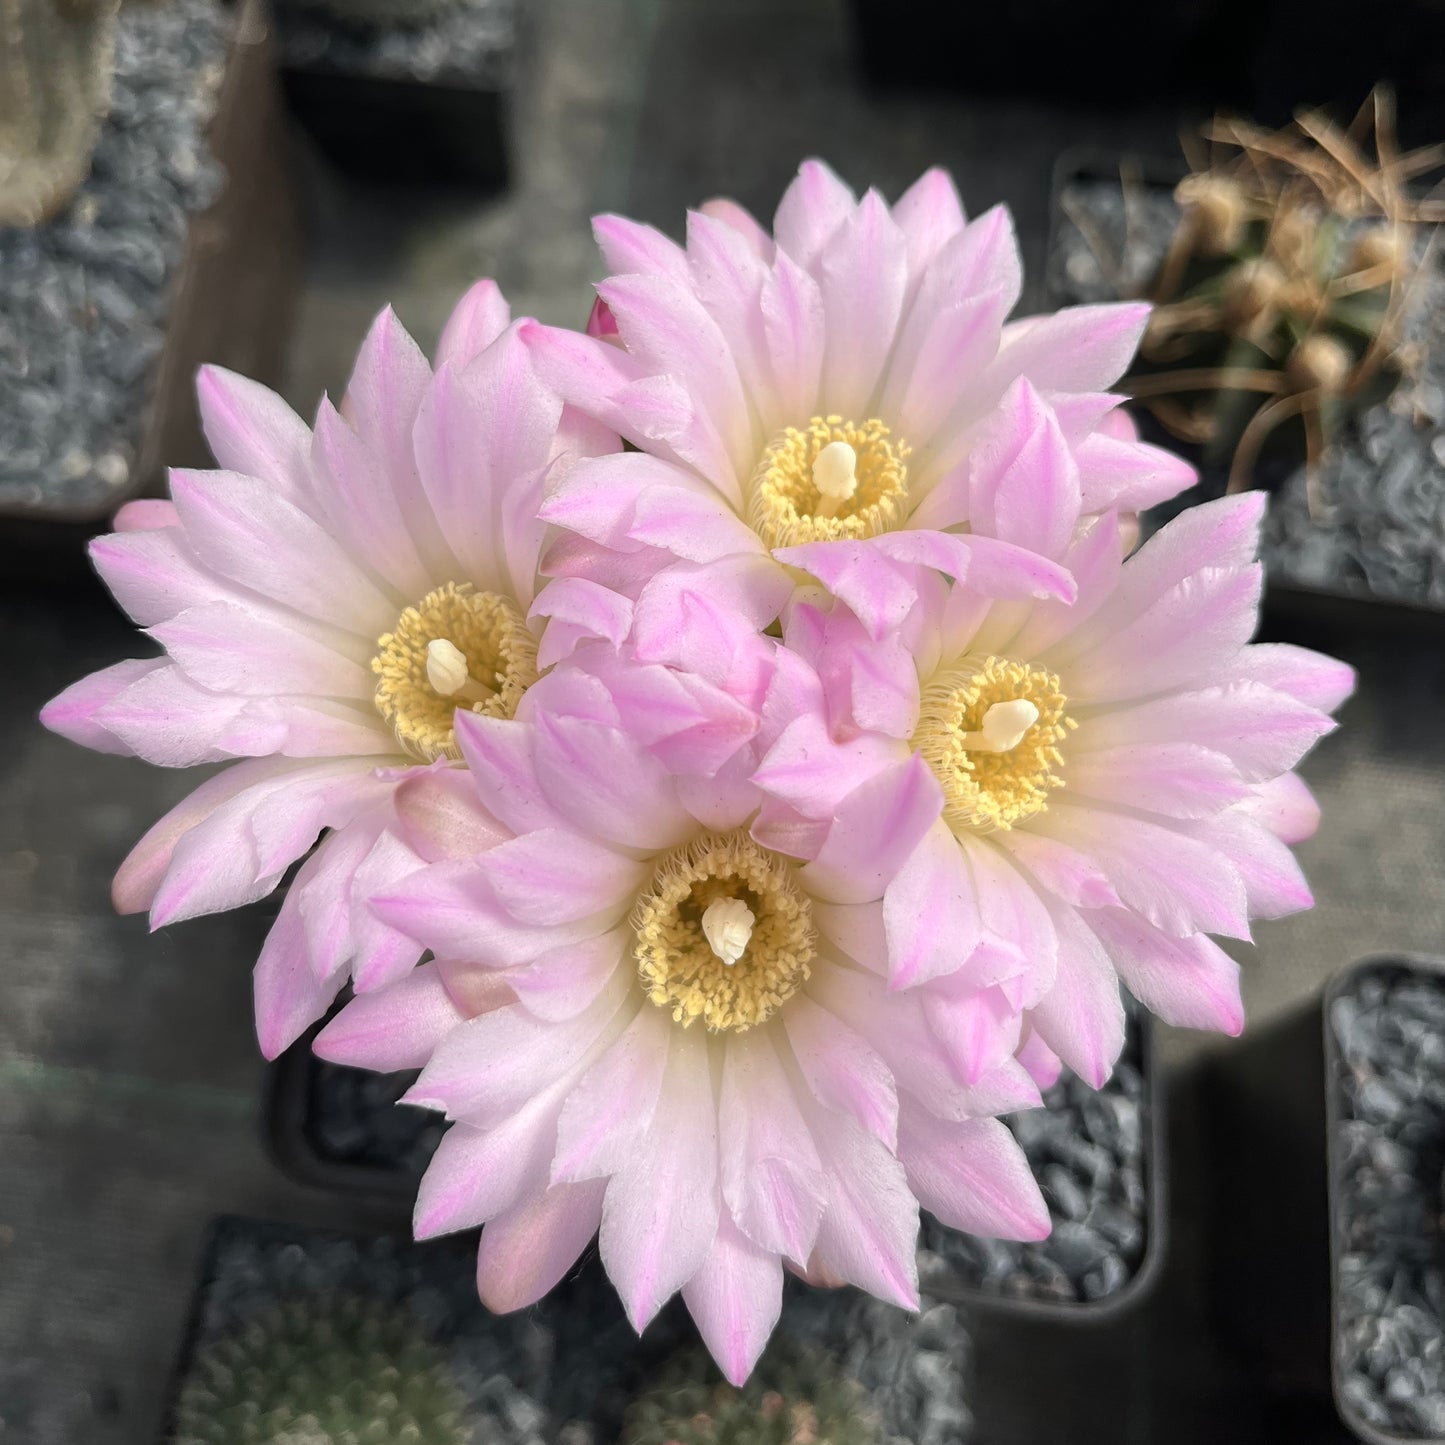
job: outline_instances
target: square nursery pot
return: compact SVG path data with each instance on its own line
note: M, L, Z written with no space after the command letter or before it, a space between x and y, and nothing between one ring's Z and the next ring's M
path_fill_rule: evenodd
M1010 1121L1039 1180L1055 1223L1052 1236L1037 1244L975 1239L924 1217L919 1271L925 1287L937 1298L980 1306L986 1311L1074 1319L1110 1319L1145 1295L1161 1264L1166 1218L1163 1089L1153 1061L1153 1031L1146 1015L1131 1016L1124 1051L1112 1079L1099 1091L1092 1090L1068 1072L1046 1094L1046 1109L1024 1112ZM444 1129L434 1112L395 1105L416 1074L379 1075L318 1060L310 1051L310 1033L279 1058L271 1073L268 1130L271 1151L285 1170L301 1182L410 1212L419 1181Z
M424 5L420 17L397 24L367 27L345 17L348 9L389 8L400 13L402 5L369 6L350 0L275 0L282 83L288 107L336 167L363 180L462 187L487 194L504 188L508 174L507 127L518 17L517 0L453 0L448 6Z
M1445 960L1405 956L1367 959L1338 975L1326 994L1324 1039L1332 1304L1332 1362L1335 1398L1341 1417L1357 1436L1373 1445L1402 1441L1445 1442L1445 1113Z
M263 380L277 378L299 277L299 228L283 149L268 24L261 0L247 0L230 13L211 0L171 0L163 5L126 5L119 18L113 100L86 183L59 216L37 227L0 229L0 541L9 573L52 571L64 560L81 563L81 540L101 529L121 502L161 490L165 467L208 464L194 393L195 370L210 361Z
M1401 385L1391 397L1368 404L1344 422L1321 470L1322 516L1310 517L1302 456L1266 452L1255 470L1254 483L1272 492L1261 546L1272 595L1304 609L1322 598L1387 602L1415 608L1445 609L1445 260L1437 247L1430 254L1429 271L1407 316L1407 339L1424 343L1429 358L1419 382ZM1178 213L1171 191L1181 172L1125 161L1131 175L1128 223L1120 159L1071 154L1062 158L1055 172L1046 282L1058 305L1117 300L1120 285L1137 293L1151 279L1167 248ZM1143 407L1134 409L1143 436L1182 454L1201 469L1197 487L1145 515L1145 531L1153 530L1182 508L1224 494L1228 467L1204 463L1198 450L1166 433Z
M205 1252L161 1438L165 1445L235 1445L286 1440L473 1445L611 1445L637 1417L642 1395L651 1402L651 1433L626 1433L644 1445L666 1439L665 1409L679 1399L693 1420L701 1409L717 1412L718 1370L704 1357L682 1303L675 1299L638 1339L592 1252L552 1294L530 1309L499 1317L488 1312L476 1295L473 1235L418 1245L394 1235L350 1235L229 1217L217 1222ZM847 1405L875 1416L884 1437L922 1445L962 1445L973 1433L968 1401L969 1339L955 1307L926 1298L917 1316L849 1290L814 1290L790 1284L774 1343L755 1372L760 1386L791 1390L798 1379L820 1380L833 1393L844 1379Z
M1112 1077L1097 1091L1066 1070L1044 1097L1045 1108L1023 1112L1008 1119L1048 1202L1054 1229L1046 1240L1026 1243L981 1239L955 1231L925 1213L921 1238L920 1274L926 1287L939 1298L960 1301L985 1313L1074 1322L1110 1322L1143 1301L1158 1275L1164 1255L1167 1211L1163 1087L1154 1059L1152 1020L1141 1012L1130 1012L1124 1050Z

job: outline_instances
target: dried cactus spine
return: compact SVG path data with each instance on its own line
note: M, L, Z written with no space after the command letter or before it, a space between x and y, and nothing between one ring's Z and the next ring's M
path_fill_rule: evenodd
M116 18L120 0L0 0L0 225L34 225L57 215L85 180L110 102Z

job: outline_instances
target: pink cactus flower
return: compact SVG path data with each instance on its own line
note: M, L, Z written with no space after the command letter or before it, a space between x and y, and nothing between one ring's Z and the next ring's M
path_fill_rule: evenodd
M644 225L609 215L595 221L596 238L612 271L584 335L533 325L524 329L542 370L567 398L641 449L582 464L550 489L543 515L576 535L548 556L550 573L604 578L635 597L650 576L679 559L702 564L742 552L811 571L852 607L875 637L901 620L912 600L912 564L922 560L1005 600L1067 594L1067 579L1008 543L976 536L963 477L980 435L1012 383L1024 376L1052 406L1077 467L1083 513L1132 512L1176 494L1194 480L1192 470L1170 453L1139 442L1109 391L1133 355L1148 312L1143 305L1092 306L1006 323L1021 290L1020 262L1009 215L998 207L967 223L951 180L943 171L928 171L891 209L871 190L859 201L824 164L809 160L781 200L772 237L733 202L712 203L689 215L685 248Z
M887 887L883 901L888 979L895 989L938 981L971 1006L983 1061L1017 1050L1042 1082L1061 1059L1096 1086L1108 1076L1124 1036L1119 983L1169 1023L1238 1033L1244 1023L1237 965L1208 935L1248 940L1251 918L1272 918L1311 906L1311 894L1288 847L1314 831L1318 809L1292 768L1332 723L1329 716L1353 688L1348 666L1292 645L1252 645L1262 576L1255 558L1263 497L1256 493L1192 508L1125 559L1119 523L1112 512L1078 526L1082 487L1077 456L1056 413L1026 381L1017 382L980 433L959 484L978 535L1006 538L1061 562L1078 581L1076 603L999 604L920 568L904 625L879 641L839 603L794 602L783 629L788 646L819 670L827 697L821 713L800 715L771 746L755 779L770 797L753 832L760 838L786 837L809 856L861 791L878 808L903 757L924 763L944 793L943 814Z
M423 1068L407 1102L443 1111L453 1121L421 1185L414 1224L420 1237L482 1225L477 1282L488 1307L506 1311L532 1303L556 1283L599 1229L601 1256L638 1330L679 1290L728 1378L745 1379L777 1320L785 1265L819 1282L850 1282L903 1306L917 1307L916 1238L920 1202L951 1226L993 1236L1042 1238L1049 1217L1019 1148L995 1114L1039 1101L1034 1083L1012 1058L976 1081L965 1080L929 1028L916 993L890 991L883 973L882 880L913 848L942 803L922 761L905 757L833 821L817 859L805 865L749 836L760 795L754 786L710 788L758 739L806 706L809 677L784 650L754 637L770 652L759 711L702 678L590 643L528 690L514 718L459 714L455 732L470 771L410 779L399 793L397 835L430 865L373 901L384 921L432 950L436 961L348 1004L317 1038L325 1058L379 1069Z
M153 927L261 898L330 829L295 877L256 968L257 1027L264 1053L273 1057L324 1011L347 978L375 987L414 966L421 950L360 905L367 890L419 865L385 830L396 788L415 772L459 756L451 721L456 707L507 718L548 659L537 651L541 623L528 621L544 525L536 518L544 477L564 459L616 449L618 439L571 412L539 381L498 288L482 281L459 304L440 341L435 372L389 310L370 328L340 410L324 399L312 431L272 392L221 370L204 369L198 383L203 423L221 471L172 473L171 500L134 502L117 517L117 532L92 544L93 562L123 607L166 650L163 657L123 662L74 684L43 710L45 725L84 745L173 767L242 759L209 779L144 837L116 876L113 899L123 912L149 910Z

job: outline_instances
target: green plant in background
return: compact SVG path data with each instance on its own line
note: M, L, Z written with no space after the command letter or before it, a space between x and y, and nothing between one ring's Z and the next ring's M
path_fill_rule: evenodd
M172 1445L462 1445L472 1434L463 1422L465 1402L444 1355L409 1310L360 1295L315 1294L281 1302L200 1351L178 1397Z
M0 225L34 225L50 218L63 208L89 174L91 160L110 101L116 18L120 0L0 0Z
M882 1428L861 1387L819 1352L789 1346L785 1340L775 1340L742 1390L721 1381L714 1363L701 1352L688 1353L673 1361L629 1410L623 1434L623 1445L882 1445Z
M444 13L466 7L472 0L288 0L289 8L323 13L358 30L375 31L416 28L429 23Z
M1392 107L1387 91L1377 90L1349 128L1341 130L1321 114L1302 114L1293 125L1275 133L1220 117L1205 134L1211 148L1175 191L1181 214L1168 252L1146 295L1155 307L1128 388L1176 437L1202 445L1207 462L1231 461L1229 490L1247 486L1262 448L1285 422L1302 432L1314 502L1317 466L1341 422L1355 408L1384 396L1421 361L1403 341L1405 309L1422 264L1419 225L1432 211L1410 202L1407 183L1442 160L1439 148L1402 157L1394 149Z

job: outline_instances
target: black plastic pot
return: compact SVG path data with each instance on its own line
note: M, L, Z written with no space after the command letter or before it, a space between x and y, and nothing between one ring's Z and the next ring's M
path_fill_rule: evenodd
M365 181L422 186L456 186L487 195L505 187L508 175L507 127L515 31L515 0L492 0L487 7L491 41L482 53L434 72L411 69L387 47L383 36L352 32L323 13L282 1L277 18L282 85L289 109L337 169ZM429 41L427 22L406 30L420 45Z
M1140 1082L1137 1101L1127 1099L1118 1073L1097 1092L1067 1078L1046 1093L1046 1106L1057 1118L1068 1112L1077 1127L1069 1141L1019 1133L1050 1208L1055 1233L1039 1243L966 1243L967 1254L946 1259L947 1241L961 1237L926 1216L921 1246L937 1258L923 1270L925 1286L939 1298L961 1302L982 1315L1055 1322L1108 1324L1133 1311L1153 1289L1165 1258L1168 1204L1164 1088L1156 1062L1152 1019L1140 1012L1131 1018L1121 1068L1135 1071ZM1091 1135L1090 1119L1138 1102L1137 1153L1112 1138L1117 1154L1111 1159ZM1122 1240L1114 1231L1119 1224L1140 1230L1143 1242L1133 1247L1121 1243L1116 1257L1127 1265L1127 1274L1116 1283L1097 1268L1077 1268L1070 1253ZM1003 1277L976 1266L987 1254L1012 1261L1013 1273ZM1118 1186L1123 1169L1137 1174L1143 1197L1124 1203L1134 1191ZM1073 1297L1059 1297L1054 1285L1065 1272L1077 1287ZM1024 1128L1044 1117L1033 1111L1019 1118ZM1099 1178L1099 1168L1111 1170L1113 1177ZM1077 1139L1077 1155L1069 1145Z
M1075 228L1067 213L1065 199L1076 185L1121 186L1121 170L1127 171L1151 204L1167 204L1183 169L1146 161L1074 150L1059 158L1053 179L1046 277L1052 302L1063 305L1117 298L1104 281L1080 282L1070 276L1068 262L1074 253L1064 240ZM1309 581L1266 547L1265 558L1271 595L1310 606L1321 598L1437 613L1445 609L1419 593L1374 590L1367 577L1340 570L1330 582ZM1225 494L1229 468L1205 458L1200 449L1167 433L1144 407L1132 409L1143 437L1183 456L1200 471L1200 482L1188 492L1152 510L1143 519L1146 532L1156 529L1185 507ZM1284 449L1263 459L1256 470L1255 483L1271 490L1284 485L1300 468L1303 459ZM1128 279L1144 283L1160 256L1137 247L1127 260L1133 263ZM1381 532L1396 524L1383 510L1370 514ZM1368 464L1383 474L1389 458ZM1436 433L1445 436L1445 420L1437 418Z
M1325 995L1324 1086L1328 1165L1332 1380L1337 1408L1350 1430L1370 1445L1392 1445L1400 1440L1445 1441L1445 1369L1439 1361L1445 1341L1445 1099L1445 960L1407 955L1367 959L1336 975ZM1412 1040L1402 1028L1401 985L1416 987L1437 1000L1437 1020L1429 1032ZM1355 1034L1357 1015L1368 1007L1383 1021L1373 1040L1381 1045L1391 1022L1402 1037L1388 1045L1395 1056L1393 1066L1368 1056L1368 1037ZM1433 1369L1434 1392L1428 1396L1400 1398L1413 1366ZM1435 1319L1434 1340L1416 1354L1410 1348L1412 1327L1428 1336L1430 1315ZM1370 1356L1394 1351L1396 1358L1388 1363ZM1433 1348L1433 1366L1424 1356Z
M291 1047L271 1066L266 1111L266 1140L282 1170L302 1184L410 1212L419 1181L445 1127L438 1114L396 1103L416 1076L411 1072L384 1075L322 1061L311 1052L311 1042L320 1024Z

